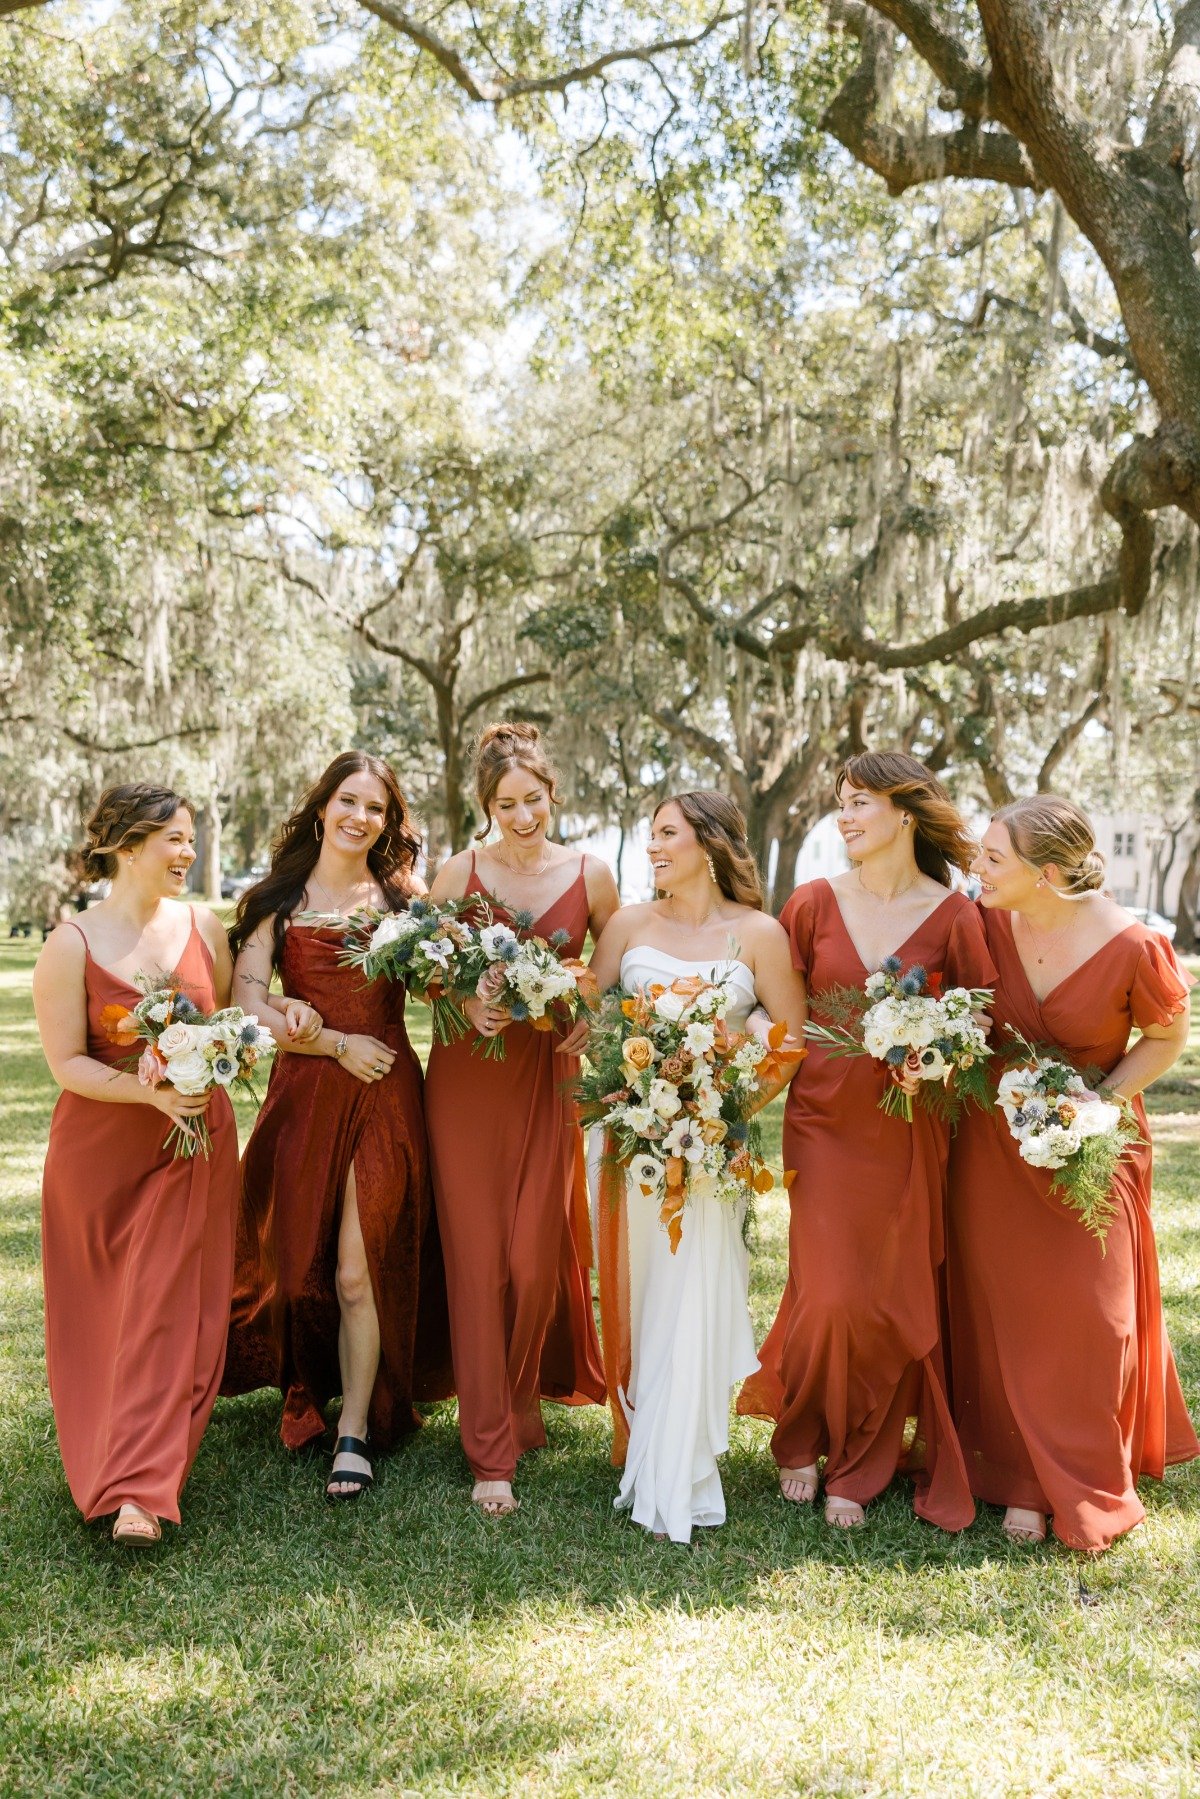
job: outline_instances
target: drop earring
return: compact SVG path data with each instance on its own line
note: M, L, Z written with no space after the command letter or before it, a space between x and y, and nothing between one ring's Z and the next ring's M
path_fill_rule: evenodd
M374 847L386 861L391 852L391 837L390 833L385 833L383 838L377 841Z
M706 852L705 858L710 878L715 885L717 882L717 877L713 858L710 852Z
M313 826L314 836L319 843L322 839L323 835L323 831L318 828L321 822L319 817L314 817Z

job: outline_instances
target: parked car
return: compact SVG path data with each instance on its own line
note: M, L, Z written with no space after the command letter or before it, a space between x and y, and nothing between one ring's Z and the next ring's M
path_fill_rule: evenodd
M1135 907L1127 908L1133 917L1151 929L1161 934L1173 943L1176 933L1176 922L1151 909Z
M223 876L221 884L221 897L225 900L238 900L247 889L261 879L269 872L268 865L255 865L248 870L238 874Z

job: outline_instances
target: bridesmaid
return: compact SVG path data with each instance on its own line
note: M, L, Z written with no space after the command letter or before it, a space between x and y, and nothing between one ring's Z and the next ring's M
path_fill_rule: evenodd
M342 1396L328 1494L330 1501L352 1500L372 1485L371 1448L384 1449L420 1424L411 1402L419 1384L422 1398L449 1393L442 1277L431 1204L419 1065L404 1029L404 990L385 982L371 984L339 961L347 918L364 907L397 911L422 887L413 870L420 845L395 774L381 759L351 750L338 755L292 812L276 839L269 874L242 896L229 938L236 956L234 995L273 1029L280 1047L266 1097L244 1155L236 1282L223 1393L276 1385L285 1397L280 1437L293 1450L324 1434L323 1406L336 1394ZM268 991L276 973L286 994L318 1012L314 1029L287 1032L282 1001Z
M1015 1541L1042 1541L1050 1514L1056 1538L1074 1549L1100 1551L1145 1518L1135 1482L1200 1454L1165 1332L1150 1207L1152 1153L1140 1093L1174 1064L1188 1040L1190 982L1165 939L1148 930L1103 893L1103 865L1089 820L1069 799L1043 793L1003 808L990 823L976 862L987 938L999 976L994 1005L997 1044L1012 1025L1030 1042L1057 1046L1074 1064L1102 1069L1104 1090L1131 1100L1145 1141L1117 1169L1112 1193L1117 1209L1103 1249L1050 1189L1050 1175L1022 1161L1002 1115L972 1114L959 1130L951 1153L949 1303L956 1415L973 1491L981 1499L1007 1507L1003 1528Z
M110 896L51 934L36 965L33 987L38 1026L50 1070L62 1090L53 1115L43 1181L43 1247L47 1370L63 1462L73 1499L88 1521L116 1512L113 1539L136 1546L160 1540L162 1518L178 1524L180 1495L211 1413L224 1359L238 1186L236 1129L227 1093L185 1098L169 1085L152 1088L121 1067L130 1060L131 1041L111 1042L104 1026L108 1007L132 1008L142 996L139 976L176 981L205 1013L229 1002L230 964L222 926L209 909L180 903L195 853L192 804L168 788L133 782L106 790L89 822L86 867L90 879L111 879ZM212 1152L176 1160L165 1142L169 1129L204 1115Z
M815 1043L790 1088L783 1133L783 1164L793 1171L788 1281L777 1317L760 1352L762 1372L745 1383L738 1411L776 1419L772 1448L786 1499L805 1504L817 1497L819 1457L825 1456L825 1519L836 1528L862 1525L865 1506L901 1471L915 1474L917 1515L950 1531L969 1525L975 1512L947 1400L941 1340L941 1285L948 1130L917 1103L911 1125L878 1109L890 1075L870 1057L840 1058ZM977 910L963 893L950 891L953 870L966 870L974 847L945 790L924 765L907 754L870 752L850 758L837 779L838 825L853 867L845 874L798 887L781 913L815 1021L822 1022L822 994L837 986L859 987L889 954L942 977L944 985L991 986L993 975Z
M475 1030L485 1038L505 1030L506 1060L484 1060L469 1037L447 1046L434 1043L428 1066L426 1105L438 1216L445 1250L454 1370L463 1446L474 1477L472 1500L491 1517L515 1511L512 1483L519 1455L546 1442L539 1396L572 1404L605 1402L606 1392L586 1270L590 1234L580 1132L565 1087L578 1068L574 1056L556 1055L555 1036L513 1021L496 1005L471 998L465 1008ZM516 910L533 914L539 935L567 932L566 954L579 955L589 929L595 938L620 904L613 876L604 863L547 840L558 777L532 724L495 724L484 730L475 755L476 794L486 821L478 842L498 828L495 845L451 856L432 885L435 902L486 893L498 902L498 918L508 922Z

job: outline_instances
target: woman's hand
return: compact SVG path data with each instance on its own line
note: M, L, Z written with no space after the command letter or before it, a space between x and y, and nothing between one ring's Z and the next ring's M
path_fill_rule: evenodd
M577 1056L583 1053L590 1036L590 1019L585 1015L578 1020L570 1031L556 1047L555 1054Z
M481 1037L492 1038L512 1023L511 1014L503 1007L491 1001L482 1000L475 995L462 1002L462 1009L468 1020Z
M289 1044L307 1044L313 1042L320 1034L323 1028L322 1016L312 1006L293 998L283 999L280 1009L285 1019Z
M371 1084L383 1078L390 1070L395 1060L396 1052L380 1040L365 1034L350 1034L347 1039L346 1048L339 1060L341 1066L352 1076L365 1084Z
M901 1065L892 1067L890 1071L893 1082L911 1099L915 1097L919 1091L922 1083L922 1078L919 1071L919 1064L911 1059Z
M186 1127L205 1113L212 1096L212 1089L197 1095L185 1095L166 1080L159 1085L146 1091L147 1101L170 1119L173 1125Z

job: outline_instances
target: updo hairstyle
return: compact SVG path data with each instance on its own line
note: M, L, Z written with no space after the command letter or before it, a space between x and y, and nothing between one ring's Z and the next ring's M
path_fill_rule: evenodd
M920 760L904 752L867 751L849 758L835 779L835 794L839 802L845 784L888 798L898 810L909 814L913 822L913 849L918 868L943 886L951 887L953 868L965 873L978 850L946 788Z
M169 788L139 782L117 785L104 790L86 827L88 840L83 852L83 866L87 879L94 881L114 877L119 853L132 848L169 823L182 806L194 820L195 808L192 802Z
M758 910L763 908L763 895L758 869L748 844L745 818L737 804L725 794L716 790L692 790L663 799L655 811L655 820L667 804L675 804L694 832L700 846L711 859L715 881L722 895L733 902Z
M1018 857L1040 876L1047 865L1056 865L1065 885L1056 889L1062 898L1084 898L1103 889L1105 880L1105 856L1096 848L1094 829L1086 814L1068 798L1052 793L1041 793L1009 803L994 814L994 822L1005 825Z
M476 834L476 841L482 842L488 837L492 824L491 808L500 782L512 769L523 768L547 791L552 806L558 804L558 771L542 746L538 726L523 722L500 722L487 725L474 748L474 769L477 800L485 818L485 825Z

